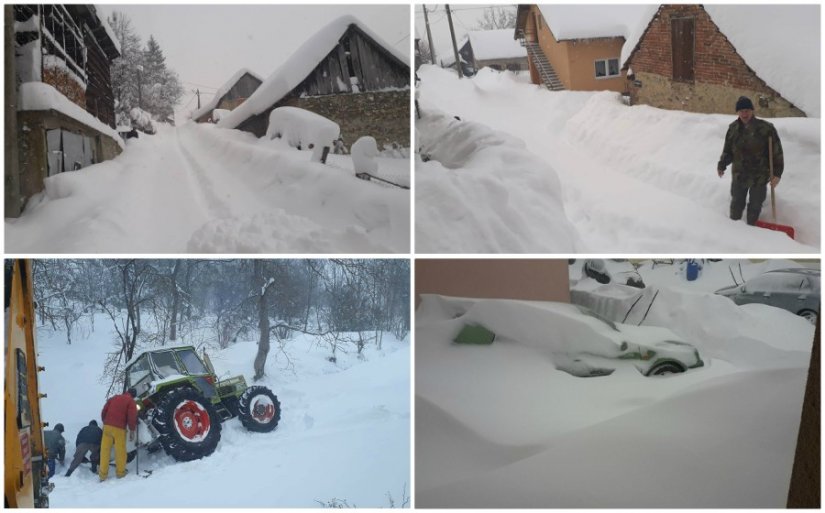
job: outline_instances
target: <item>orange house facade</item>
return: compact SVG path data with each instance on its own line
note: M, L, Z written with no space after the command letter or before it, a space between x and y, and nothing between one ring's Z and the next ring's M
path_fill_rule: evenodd
M554 34L554 20L549 18L554 15L550 6L528 5L518 5L515 38L522 39L528 50L528 59L531 81L535 84L545 84L551 89L563 89L581 91L594 91L605 90L622 92L626 90L626 72L621 70L620 56L625 39L623 34L606 35L604 30L593 30L591 35L584 31L576 31L576 37L567 37L558 28ZM558 82L550 85L554 74ZM548 63L551 71L546 72ZM583 6L593 8L599 6Z

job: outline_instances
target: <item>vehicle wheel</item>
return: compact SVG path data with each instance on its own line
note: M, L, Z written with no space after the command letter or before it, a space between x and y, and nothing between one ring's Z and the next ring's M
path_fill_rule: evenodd
M166 453L179 461L190 461L209 456L215 450L220 439L221 426L219 417L213 405L194 389L187 387L171 390L158 401L152 424L160 434L159 440Z
M681 373L685 372L684 368L678 364L673 362L664 362L654 366L647 374L647 376L658 376Z
M804 317L810 322L815 325L817 321L818 317L818 313L812 310L805 309L798 312L798 315Z
M242 423L248 430L258 432L268 432L274 430L278 423L280 418L280 404L276 396L267 387L259 386L253 386L246 389L239 399L239 417Z

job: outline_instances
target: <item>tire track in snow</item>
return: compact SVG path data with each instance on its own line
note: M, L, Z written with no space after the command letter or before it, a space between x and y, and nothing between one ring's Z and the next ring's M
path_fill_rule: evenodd
M231 217L232 213L227 203L219 197L215 190L214 183L210 179L204 167L199 164L196 159L190 152L182 140L180 133L181 128L175 128L175 147L179 154L189 181L192 185L192 188L196 193L205 212L207 212L209 220Z

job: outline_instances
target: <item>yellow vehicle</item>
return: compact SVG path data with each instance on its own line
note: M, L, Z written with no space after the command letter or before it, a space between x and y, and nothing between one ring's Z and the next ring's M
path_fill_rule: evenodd
M35 324L31 262L23 260L7 261L5 263L5 296L6 318L5 357L5 493L4 506L8 508L25 507L48 507L48 493L51 488L48 479L43 429L46 425L41 421L40 398L45 397L39 393L38 372L43 370L37 363L34 329Z

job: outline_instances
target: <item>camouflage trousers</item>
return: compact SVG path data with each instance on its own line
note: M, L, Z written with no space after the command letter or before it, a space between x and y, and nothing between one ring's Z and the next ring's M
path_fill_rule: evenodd
M734 220L741 219L747 202L747 209L746 220L749 225L754 225L759 218L763 204L766 198L768 184L760 184L749 185L733 180L731 188L730 218Z

